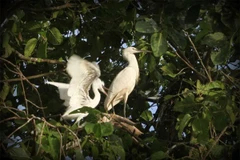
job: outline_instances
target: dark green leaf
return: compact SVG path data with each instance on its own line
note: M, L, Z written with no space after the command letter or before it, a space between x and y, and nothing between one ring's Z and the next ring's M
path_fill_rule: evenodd
M137 22L135 27L136 31L143 33L151 33L158 32L159 30L159 28L157 24L153 19L145 18L144 21L139 21Z
M165 37L164 33L156 32L158 33L154 33L151 37L151 47L153 51L154 56L159 57L163 55L167 50L167 46L168 48L167 44L166 35Z
M211 59L214 64L215 65L226 64L229 57L230 57L231 53L230 51L229 53L229 44L227 42L223 42L225 43L222 43L222 47L217 50L218 51L212 51L211 54Z
M61 44L63 40L63 36L60 32L56 27L52 27L52 28L48 30L47 35L48 40L51 44L56 45L60 45Z
M181 100L176 102L174 106L174 111L182 112L186 113L187 112L191 112L195 110L199 110L197 109L202 105L199 103L195 102L195 98L193 94L189 94L189 95Z
M171 39L175 44L176 46L182 50L183 50L185 49L187 45L187 41L185 36L183 32L182 31L178 31L174 29L173 30L172 28L168 30L168 37L169 35Z
M89 122L88 121L84 127L85 130L87 134L93 133L93 130L95 129L93 129L95 125L95 124Z
M221 32L216 32L212 34L208 34L207 37L206 35L202 41L202 44L205 44L211 47L214 47L219 46L223 43L222 42L226 40L226 36Z
M32 54L35 48L37 43L37 39L35 38L31 38L33 39L28 40L28 42L27 42L25 47L24 52L25 57L30 57Z
M194 134L197 139L198 142L202 144L206 144L209 138L209 134L208 136L209 131L208 126L209 128L209 121L207 119L201 118L195 118L192 123L192 129Z
M0 92L0 98L2 101L6 101L5 100L10 90L10 87L8 83L6 82L5 81L1 91Z
M40 58L47 58L47 49L48 43L44 41L42 42L40 42L38 46L37 53L37 57Z
M28 160L28 159L30 160L31 158L29 153L28 152L28 151L21 147L13 147L9 149L8 152L10 154L11 158L21 160Z
M181 139L182 139L182 136L184 128L187 126L192 117L190 114L185 114L184 116L180 121L180 123L178 133L178 138Z
M99 124L101 125L101 136L108 136L112 134L114 130L113 125L109 122L105 122L107 123L103 123Z
M42 28L42 26L40 22L36 21L31 21L33 22L28 22L25 27L26 29L30 31L34 31L34 30Z
M168 158L168 155L162 151L160 151L153 153L151 156L151 160L159 160Z
M148 58L148 68L149 72L153 72L155 70L157 63L156 65L156 61L154 57L155 56L149 55Z

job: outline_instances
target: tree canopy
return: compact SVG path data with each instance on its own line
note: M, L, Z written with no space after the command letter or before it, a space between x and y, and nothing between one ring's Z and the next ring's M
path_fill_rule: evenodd
M12 159L62 159L66 158L77 159L151 159L155 160L168 159L239 159L240 114L240 2L236 0L203 0L199 1L183 0L150 0L146 1L136 0L38 0L1 0L1 49L0 66L1 70L0 105L0 127L1 157ZM138 129L138 134L128 130L129 125L123 126L117 121L100 123L99 121L106 113L102 104L106 96L102 94L100 104L94 109L84 107L81 111L88 111L89 115L81 121L86 122L85 126L80 128L71 121L62 121L61 116L66 109L56 87L44 84L46 80L67 83L71 80L65 69L67 60L71 55L75 54L90 61L97 61L101 70L101 78L108 88L117 73L127 65L121 54L122 49L132 45L139 49L151 51L151 53L139 53L137 57L140 70L140 77L138 83L129 97L127 104L127 118L135 123L129 126ZM116 116L123 116L123 102L115 107Z

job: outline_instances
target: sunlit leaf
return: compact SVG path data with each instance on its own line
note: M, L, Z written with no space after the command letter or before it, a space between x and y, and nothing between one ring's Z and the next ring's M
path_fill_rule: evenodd
M151 46L154 56L159 57L163 55L167 50L167 46L168 48L167 43L166 36L163 34L165 33L159 32L155 33L151 36Z
M135 27L136 31L143 33L154 33L159 31L159 28L157 24L153 19L145 18L144 21L137 21L136 25Z
M63 36L60 32L56 27L52 27L52 28L48 30L47 35L48 40L51 44L56 45L60 45L61 44L63 40Z
M173 78L177 76L179 74L176 73L176 69L175 65L171 63L169 63L165 64L165 65L161 67L161 71L162 70L164 75L167 75Z
M190 114L185 114L183 118L181 119L178 132L178 138L181 139L182 139L182 136L184 128L187 126L192 117Z
M152 112L148 110L146 110L142 112L140 116L142 118L146 121L151 121L153 118Z
M37 39L36 38L32 38L29 40L28 41L26 44L25 48L24 49L24 53L25 57L30 57L32 54L35 48L37 43Z

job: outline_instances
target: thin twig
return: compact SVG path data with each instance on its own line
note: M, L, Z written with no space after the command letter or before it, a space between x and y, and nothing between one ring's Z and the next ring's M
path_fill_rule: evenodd
M0 145L1 145L8 139L16 132L23 127L29 123L33 118L33 117L29 119L28 120L28 121L23 124L16 129L4 139Z
M192 65L193 64L187 63L189 62L180 56L180 55L174 47L168 42L168 43L170 47L171 49L172 47L172 49L179 58L190 68L199 75L203 77L203 78L207 78L206 77L196 70Z
M189 35L187 32L183 30L183 31L188 38L194 49L195 53L196 53L199 60L206 73L208 78L211 83L212 81L212 79L210 75L203 62L196 48Z
M203 160L205 160L212 150L213 148L217 143L226 131L228 127L227 125L222 131L215 141L214 140L213 144L204 157Z

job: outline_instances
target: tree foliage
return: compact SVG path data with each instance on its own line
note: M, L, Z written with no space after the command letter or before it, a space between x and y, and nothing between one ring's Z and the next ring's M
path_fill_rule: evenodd
M0 95L1 157L16 159L60 159L67 157L82 159L89 157L97 159L232 159L239 157L240 117L240 90L240 55L240 5L239 1L215 0L190 1L186 0L143 1L127 0L96 0L92 1L68 0L42 0L38 1L28 0L1 1L2 8L1 15L1 88ZM121 48L134 45L139 49L152 51L152 53L141 53L137 56L140 69L140 80L128 99L127 116L143 134L137 137L121 128L116 128L110 123L99 123L99 118L105 111L103 107L104 94L95 110L86 108L90 115L82 120L87 123L81 128L71 122L60 121L60 116L65 110L56 88L45 84L46 80L62 82L69 82L70 78L64 70L67 60L72 54L76 54L89 60L98 62L102 73L101 77L108 88L113 79L126 63L121 56ZM123 115L123 103L115 107L117 115Z

